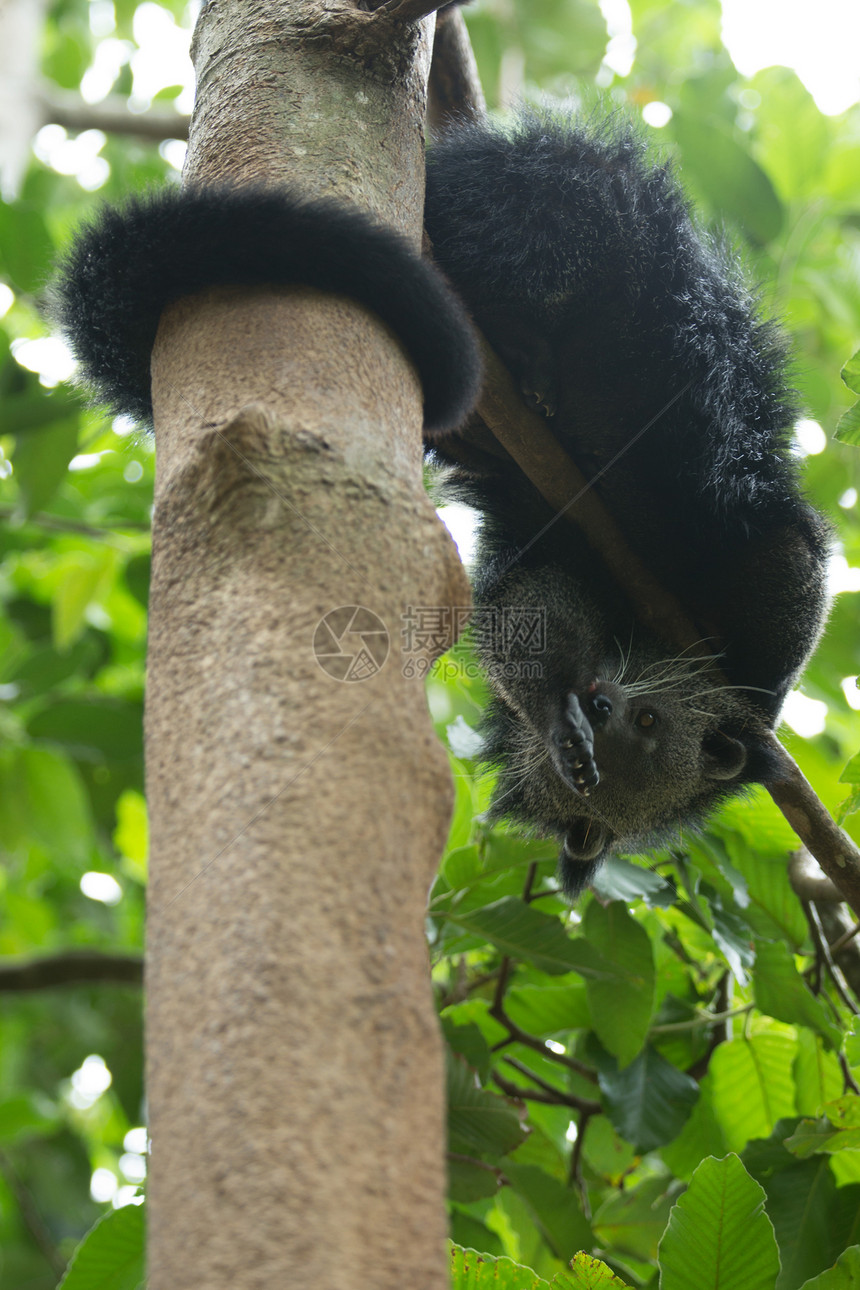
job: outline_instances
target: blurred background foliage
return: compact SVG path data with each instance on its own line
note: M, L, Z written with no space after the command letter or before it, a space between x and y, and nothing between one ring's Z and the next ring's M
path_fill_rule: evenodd
M428 907L428 936L449 1061L452 1238L531 1269L528 1282L506 1262L493 1269L494 1285L600 1285L563 1269L580 1248L602 1258L627 1286L657 1286L659 1241L666 1285L682 1286L683 1250L668 1214L703 1159L738 1152L745 1167L730 1185L763 1187L769 1224L733 1236L781 1255L780 1290L804 1285L860 1240L859 1038L852 1032L860 975L852 941L832 955L825 945L853 925L837 905L799 899L786 870L795 839L765 793L728 807L701 838L682 836L670 853L613 862L573 914L554 893L554 846L483 824L489 788L473 761L483 685L465 644L443 661L429 681L430 708L451 754L458 795L450 840ZM108 418L71 385L69 356L44 322L45 286L75 224L99 203L178 176L191 73L185 54L194 12L184 3L42 0L33 40L19 50L22 141L0 120L4 197L0 212L0 1289L49 1290L89 1225L133 1200L146 1169L139 972L147 857L141 743L153 445L130 425ZM828 808L838 813L860 771L844 768L860 746L858 453L831 435L854 397L839 377L860 337L860 108L825 115L793 69L771 65L743 76L728 53L717 0L479 0L465 13L491 108L546 93L591 110L599 95L646 120L657 149L673 158L704 219L725 229L751 267L767 309L782 317L796 342L796 379L808 413L796 437L812 497L833 519L837 540L831 625L788 712L785 740ZM713 1229L702 1176L684 1195L703 1231ZM101 111L117 105L153 132L108 129ZM475 1282L454 1253L453 1285ZM97 1284L79 1259L73 1285ZM859 817L848 813L845 826L860 840Z

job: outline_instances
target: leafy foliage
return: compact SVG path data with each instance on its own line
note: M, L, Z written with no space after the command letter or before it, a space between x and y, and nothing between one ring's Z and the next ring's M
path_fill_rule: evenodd
M430 706L452 753L458 804L427 914L433 978L449 1058L451 1275L454 1288L591 1290L721 1285L835 1290L860 1283L860 1036L851 1022L860 976L850 942L833 970L821 949L825 911L804 910L786 872L795 837L763 793L731 806L699 837L681 836L668 852L613 861L573 912L556 892L554 846L484 822L489 787L471 759L484 688L466 646L459 646L430 677ZM45 336L42 288L71 228L95 203L164 179L170 167L156 144L116 135L98 148L110 171L93 192L45 158L32 160L17 197L0 208L0 276L13 298L0 323L0 794L0 1089L0 1288L50 1290L86 1229L108 1212L71 1265L66 1286L136 1285L142 1215L93 1196L131 1200L142 1171L141 1029L138 990L111 978L112 955L140 952L147 855L140 746L153 448L44 375L26 342ZM860 566L857 442L860 226L856 196L858 109L825 118L792 71L775 66L743 79L721 45L719 4L631 0L636 56L625 77L606 64L607 26L596 0L480 0L465 11L489 98L543 90L592 103L596 86L632 112L661 101L672 116L655 138L672 153L705 219L724 225L798 342L797 380L811 417L841 438L805 461L810 493L834 518L847 566ZM786 740L821 797L857 837L860 655L855 593L844 591L802 686L805 697L828 705L824 735ZM50 87L76 90L98 44L85 0L54 0L44 31L42 75ZM134 49L136 0L117 0L113 33ZM36 983L48 959L54 985L24 991L19 967ZM81 977L82 952L104 961L103 978ZM121 64L113 92L128 95L132 73ZM180 0L161 7L182 17Z

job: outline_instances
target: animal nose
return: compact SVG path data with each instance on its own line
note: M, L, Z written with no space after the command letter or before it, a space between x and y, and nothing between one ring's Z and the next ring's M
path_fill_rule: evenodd
M592 727L596 729L601 727L607 723L612 713L613 707L611 699L602 692L591 696L590 703L591 710L590 719Z

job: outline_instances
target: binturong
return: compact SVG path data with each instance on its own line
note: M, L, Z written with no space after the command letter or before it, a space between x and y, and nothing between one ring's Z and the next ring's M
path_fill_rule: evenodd
M765 738L817 641L826 616L827 525L803 498L789 443L799 407L789 383L787 345L773 323L764 320L729 248L699 228L669 167L654 161L636 130L614 118L581 122L562 115L522 114L509 129L481 123L454 128L429 154L425 221L436 259L530 404L542 411L553 434L578 464L651 574L678 599L702 636L698 649L679 651L637 622L632 606L574 524L552 510L476 414L456 433L434 437L432 454L445 468L448 493L475 506L481 517L475 573L475 636L493 693L484 725L485 757L498 771L492 812L559 839L561 879L570 897L578 894L611 852L639 853L698 825L727 797L774 776L776 768Z

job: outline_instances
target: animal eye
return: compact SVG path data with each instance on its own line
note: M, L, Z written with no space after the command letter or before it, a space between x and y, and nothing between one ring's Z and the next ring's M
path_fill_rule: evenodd
M657 715L651 711L643 709L637 712L635 718L635 724L639 727L645 729L651 728L657 724Z

